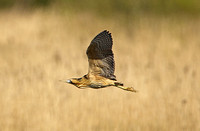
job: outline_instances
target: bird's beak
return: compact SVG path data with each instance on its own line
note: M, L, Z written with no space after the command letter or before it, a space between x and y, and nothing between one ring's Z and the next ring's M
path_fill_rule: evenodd
M72 81L71 80L67 80L66 82L72 84Z

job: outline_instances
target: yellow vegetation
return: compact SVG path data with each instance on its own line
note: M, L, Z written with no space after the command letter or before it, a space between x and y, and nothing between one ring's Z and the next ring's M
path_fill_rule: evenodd
M108 20L100 19L86 13L73 15L71 14L60 14L53 12L36 11L31 13L27 13L10 11L10 12L0 12L0 130L5 131L20 131L24 130L31 131L50 131L73 130L100 131L151 130L165 131L174 130L200 130L200 41L200 19L174 18L152 18L143 16L139 17L133 21L118 22L118 19ZM87 73L88 66L87 57L85 52L89 44L93 37L105 29L109 30L112 34L114 42L113 51L115 55L116 69L115 73L118 81L123 81L126 86L132 86L140 92L136 93L129 92L116 88L110 87L97 90L91 89L87 89L81 90L71 85L58 81L62 79L67 79L71 77L79 77Z

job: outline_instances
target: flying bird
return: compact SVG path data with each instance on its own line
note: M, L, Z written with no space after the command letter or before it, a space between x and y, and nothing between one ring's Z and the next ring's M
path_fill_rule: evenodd
M116 80L116 76L114 75L115 67L114 57L113 53L112 48L113 43L111 33L108 32L110 31L104 30L95 37L91 42L86 52L87 56L88 56L89 68L88 74L87 74L80 78L72 78L67 80L66 82L72 84L77 87L81 89L87 88L87 87L91 88L98 89L111 86L114 86L122 89L128 91L136 92L136 90L132 87L127 87L123 86L123 83L119 82Z

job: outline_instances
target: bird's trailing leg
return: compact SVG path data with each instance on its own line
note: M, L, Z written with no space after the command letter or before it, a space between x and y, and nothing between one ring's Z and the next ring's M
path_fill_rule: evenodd
M137 90L136 90L132 87L126 87L118 85L115 86L124 90L133 92L137 92Z
M137 92L133 87L125 87L124 88L123 83L119 82L114 82L114 86L115 86L124 90L128 91Z

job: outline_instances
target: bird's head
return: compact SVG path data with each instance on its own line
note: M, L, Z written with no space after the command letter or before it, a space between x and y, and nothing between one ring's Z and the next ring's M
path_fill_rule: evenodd
M79 83L80 85L81 79L82 78L72 78L65 81L68 83L74 85L78 87Z
M82 76L84 77L78 78L72 78L65 81L65 82L73 85L79 88L82 87L87 87L88 86L90 82L87 75Z

